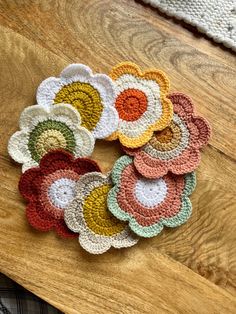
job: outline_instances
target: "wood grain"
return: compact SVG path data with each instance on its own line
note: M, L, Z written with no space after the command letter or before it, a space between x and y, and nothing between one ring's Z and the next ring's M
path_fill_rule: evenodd
M0 151L1 194L0 199L0 240L1 248L0 271L7 275L67 313L153 313L200 313L228 313L235 313L236 277L236 252L235 247L236 235L235 176L236 172L235 159L235 82L236 72L231 55L223 60L229 53L210 46L209 42L204 41L200 44L184 32L176 34L176 26L156 15L153 10L134 1L122 0L118 2L97 0L83 1L23 1L19 3L12 1L3 1L0 7L0 66L2 75L0 81L1 98L0 135L1 140ZM25 204L18 194L17 185L21 168L10 160L6 150L7 142L11 134L16 131L20 113L28 105L35 104L35 92L39 83L46 77L59 74L62 68L72 61L86 63L96 71L107 72L117 62L130 59L143 67L157 67L165 70L171 80L173 90L179 90L191 95L199 112L208 118L213 127L213 136L209 145L204 151L201 165L197 173L198 185L192 197L193 215L185 225L174 230L166 230L158 237L143 241L131 249L118 251L112 250L103 256L95 257L83 252L76 241L59 240L53 233L42 234L32 230L25 220L24 212ZM100 140L96 145L93 157L101 164L103 171L109 171L120 153L117 143L106 144ZM195 41L197 49L193 48Z
M145 10L142 10L142 15L150 24L150 22L157 27L168 33L174 35L178 39L185 43L210 56L229 66L235 67L236 63L235 54L229 49L211 40L205 35L201 33L194 27L181 21L168 16L161 12L157 9L148 4L144 4L142 0L136 0L134 5L136 9L138 8L137 4L141 5L141 8L145 5ZM156 17L158 13L158 18Z

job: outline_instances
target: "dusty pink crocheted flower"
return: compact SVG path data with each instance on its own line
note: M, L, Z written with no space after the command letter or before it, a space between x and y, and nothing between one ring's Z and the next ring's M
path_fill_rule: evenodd
M195 115L192 100L187 96L181 93L177 92L169 95L174 107L174 114L173 119L169 126L162 131L155 132L148 143L140 148L134 149L124 148L127 154L134 156L134 164L138 171L144 176L148 178L159 178L166 174L169 171L175 174L184 174L195 170L198 166L200 162L200 148L207 144L210 138L211 130L207 121L203 118Z
M152 237L160 233L164 226L171 227L176 227L186 222L191 215L192 207L189 197L195 188L196 182L196 177L194 172L183 175L176 175L169 173L161 178L157 179L147 179L138 173L133 163L133 159L128 156L123 156L118 159L113 168L112 173L112 179L115 186L109 191L107 202L108 208L114 216L121 220L129 222L129 226L133 232L142 237Z

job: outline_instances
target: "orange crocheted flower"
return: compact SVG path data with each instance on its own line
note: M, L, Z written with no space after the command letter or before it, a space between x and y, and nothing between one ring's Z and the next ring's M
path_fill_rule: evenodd
M116 109L119 115L119 123L118 130L108 138L110 140L119 139L122 144L127 147L134 148L139 147L147 143L151 138L154 131L162 130L167 127L171 120L173 115L173 107L171 101L166 97L169 90L169 81L165 74L159 70L149 70L142 73L139 67L135 64L129 62L125 62L119 64L112 69L110 76L114 81L115 85L115 91L116 95L115 104Z

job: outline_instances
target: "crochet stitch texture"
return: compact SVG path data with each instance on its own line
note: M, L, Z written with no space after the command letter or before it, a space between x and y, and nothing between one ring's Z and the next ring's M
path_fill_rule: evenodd
M133 232L142 237L152 237L160 233L164 226L171 227L175 227L180 225L187 221L191 214L192 208L191 203L188 196L193 192L196 184L195 174L193 172L185 175L179 176L168 174L159 179L153 180L147 179L141 176L136 170L131 157L127 156L122 156L114 165L112 173L112 180L115 185L109 193L108 198L108 207L112 214L121 220L129 222L129 226Z
M94 147L94 139L91 133L85 128L80 125L80 115L71 105L59 104L56 106L49 106L45 108L39 105L36 105L28 107L23 111L20 117L20 130L13 134L10 139L8 145L8 151L11 157L17 162L23 164L22 169L23 172L32 167L38 166L40 159L49 151L56 149L64 149L72 153L77 157L84 157L92 154Z
M200 32L204 33L218 43L221 43L227 47L232 49L236 52L236 26L235 22L236 12L236 0L191 0L185 1L163 0L141 0L144 2L149 4L170 16L183 20L188 23L196 27Z
M28 202L26 210L26 215L29 222L35 229L42 231L47 231L54 229L59 236L67 238L78 236L68 229L64 221L64 210L73 199L75 196L75 185L82 175L88 172L100 171L99 166L93 161L87 158L80 158L74 159L71 153L61 150L48 152L41 160L39 166L28 170L22 174L19 183L19 190L22 195Z
M13 159L22 164L22 174L19 183L19 191L27 201L26 216L30 225L41 232L53 230L62 238L77 238L82 248L93 254L101 254L112 248L122 248L134 246L141 237L148 238L158 235L164 227L176 227L186 222L191 215L192 207L189 197L195 188L196 182L195 170L200 162L200 149L208 142L211 130L206 120L195 115L191 98L179 92L169 94L169 82L165 74L158 70L149 70L142 73L138 66L127 61L114 67L111 72L111 78L104 74L93 74L90 68L81 64L71 64L63 70L59 78L51 77L41 83L37 92L37 100L39 104L26 108L22 113L20 119L20 130L12 135L8 144L8 150ZM119 140L127 154L116 161L111 173L103 174L95 161L84 157L93 154L95 142L98 138L109 140Z
M134 149L124 148L126 153L134 157L134 163L137 170L144 176L148 178L159 178L166 174L170 171L175 174L183 174L194 171L198 166L200 162L200 149L209 142L211 131L209 124L205 119L194 114L194 107L191 99L182 93L177 92L171 94L169 97L173 104L174 108L174 114L173 119L167 128L161 131L155 132L149 142L141 148Z
M173 113L173 108L170 100L166 97L169 90L169 82L167 77L161 70L149 70L142 73L140 69L135 63L125 62L119 64L112 69L110 76L114 81L115 87L115 106L119 115L119 123L117 131L112 134L109 139L111 140L119 138L119 140L124 146L133 148L142 146L149 141L154 131L164 129L171 121Z
M92 172L82 176L76 186L76 197L65 210L65 214L64 218L68 228L74 232L78 232L80 245L89 252L95 254L100 254L105 252L112 246L116 248L129 247L137 243L138 239L135 235L131 233L127 225L113 216L107 209L107 196L112 186L110 175L105 175L96 172Z
M76 108L80 114L83 126L93 133L94 138L102 139L109 136L116 131L118 124L118 115L116 110L114 107L114 88L112 80L106 74L93 74L91 69L87 66L82 64L71 64L62 71L59 78L54 77L50 77L43 81L38 88L37 93L37 103L46 107L50 105L55 105L56 107L58 103L70 104Z

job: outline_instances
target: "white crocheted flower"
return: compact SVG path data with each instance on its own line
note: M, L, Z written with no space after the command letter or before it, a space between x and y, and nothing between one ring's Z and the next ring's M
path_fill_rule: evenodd
M62 71L59 78L54 77L50 77L43 81L38 88L37 95L37 102L46 107L53 104L62 103L71 104L79 111L83 126L90 130L95 138L102 139L107 137L117 130L118 124L118 114L114 106L114 89L112 80L105 74L93 74L91 69L89 67L82 64L71 64Z
M112 187L110 176L96 172L92 172L84 175L77 181L76 192L76 197L69 206L65 209L64 216L65 221L69 229L80 234L79 237L79 242L84 249L93 254L100 254L105 252L112 246L116 248L130 247L137 243L138 239L129 229L126 223L120 221L109 212L107 208L107 197L108 193Z
M64 149L74 154L75 157L84 157L92 154L94 147L94 139L91 133L85 128L79 125L81 122L79 113L71 105L63 104L59 104L56 106L49 105L46 108L40 105L36 105L28 107L22 112L20 119L20 130L13 134L8 143L8 150L11 157L17 162L23 164L22 168L22 172L30 168L38 165L41 158L49 151L57 149Z

